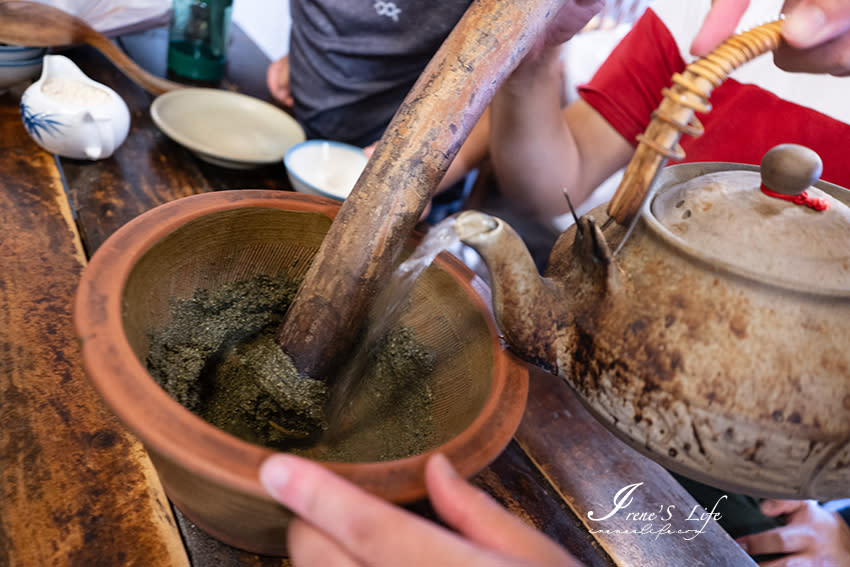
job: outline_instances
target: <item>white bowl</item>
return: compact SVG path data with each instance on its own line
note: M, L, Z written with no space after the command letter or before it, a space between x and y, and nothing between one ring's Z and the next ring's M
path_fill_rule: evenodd
M361 148L352 145L326 140L308 140L292 147L285 153L284 162L289 178L296 191L344 200L348 196L366 165L368 158Z
M0 94L10 87L19 83L22 83L38 76L42 70L43 57L39 57L32 59L9 61L0 62Z
M201 159L220 166L237 169L246 169L279 162L291 146L305 139L304 131L293 118L275 106L253 97L231 91L209 88L183 88L160 95L153 101L150 112L154 122L168 137L192 151Z
M13 45L0 44L0 63L10 61L17 61L40 58L46 53L47 49L44 47L32 47Z

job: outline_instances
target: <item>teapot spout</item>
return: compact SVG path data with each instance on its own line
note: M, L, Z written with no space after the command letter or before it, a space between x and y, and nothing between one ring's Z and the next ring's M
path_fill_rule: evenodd
M508 345L518 356L554 374L558 373L558 359L555 339L565 314L561 313L560 288L551 280L541 277L531 255L517 233L506 223L500 219L477 211L465 211L456 218L455 228L461 241L476 250L483 259L491 278L493 310L500 329Z

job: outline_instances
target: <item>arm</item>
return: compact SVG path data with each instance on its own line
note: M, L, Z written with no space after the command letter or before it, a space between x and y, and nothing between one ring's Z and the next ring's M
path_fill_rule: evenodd
M586 24L602 7L604 3L602 0L574 0L565 3L551 21L527 56L527 60L534 61L546 54L547 50L558 51L552 46L559 46L581 30ZM489 147L491 127L491 105L484 112L453 160L436 191L439 192L450 187L479 165L481 161L490 154ZM560 93L560 78L557 85Z
M459 477L443 455L434 455L426 465L426 484L434 509L453 531L437 525L368 494L313 462L290 455L276 455L264 462L260 470L260 478L269 493L298 516L290 525L287 537L289 553L295 565L369 565L376 567L447 565L481 566L533 564L542 567L562 567L579 566L578 562L551 540L513 516L485 494Z
M561 76L558 49L550 48L536 60L523 62L497 93L491 105L490 145L493 165L502 193L519 206L528 208L528 213L544 220L568 212L568 206L562 192L566 187L574 206L584 201L600 183L627 163L634 151L632 145L589 105L581 99L561 110Z

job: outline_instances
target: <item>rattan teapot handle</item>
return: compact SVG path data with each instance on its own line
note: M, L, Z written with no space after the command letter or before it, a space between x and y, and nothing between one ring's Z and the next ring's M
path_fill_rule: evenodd
M703 127L695 116L695 112L708 112L711 108L707 98L711 90L721 84L729 74L743 64L766 52L775 50L780 41L781 19L751 29L729 38L706 56L688 65L681 74L674 74L672 78L673 85L663 91L664 97L645 132L638 136L639 144L607 209L607 214L621 225L629 226L637 215L652 186L657 174L669 159L680 160L686 156L678 143L683 133L696 137L703 133Z

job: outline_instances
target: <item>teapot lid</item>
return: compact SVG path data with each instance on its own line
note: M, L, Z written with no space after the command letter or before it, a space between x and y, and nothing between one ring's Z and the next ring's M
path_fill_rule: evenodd
M822 167L818 154L801 146L785 144L768 151L762 162L761 171L732 170L707 173L660 191L651 204L650 213L675 237L702 255L767 281L818 290L850 292L850 207L837 196L846 191L834 186L835 191L827 192L811 185L819 178Z

